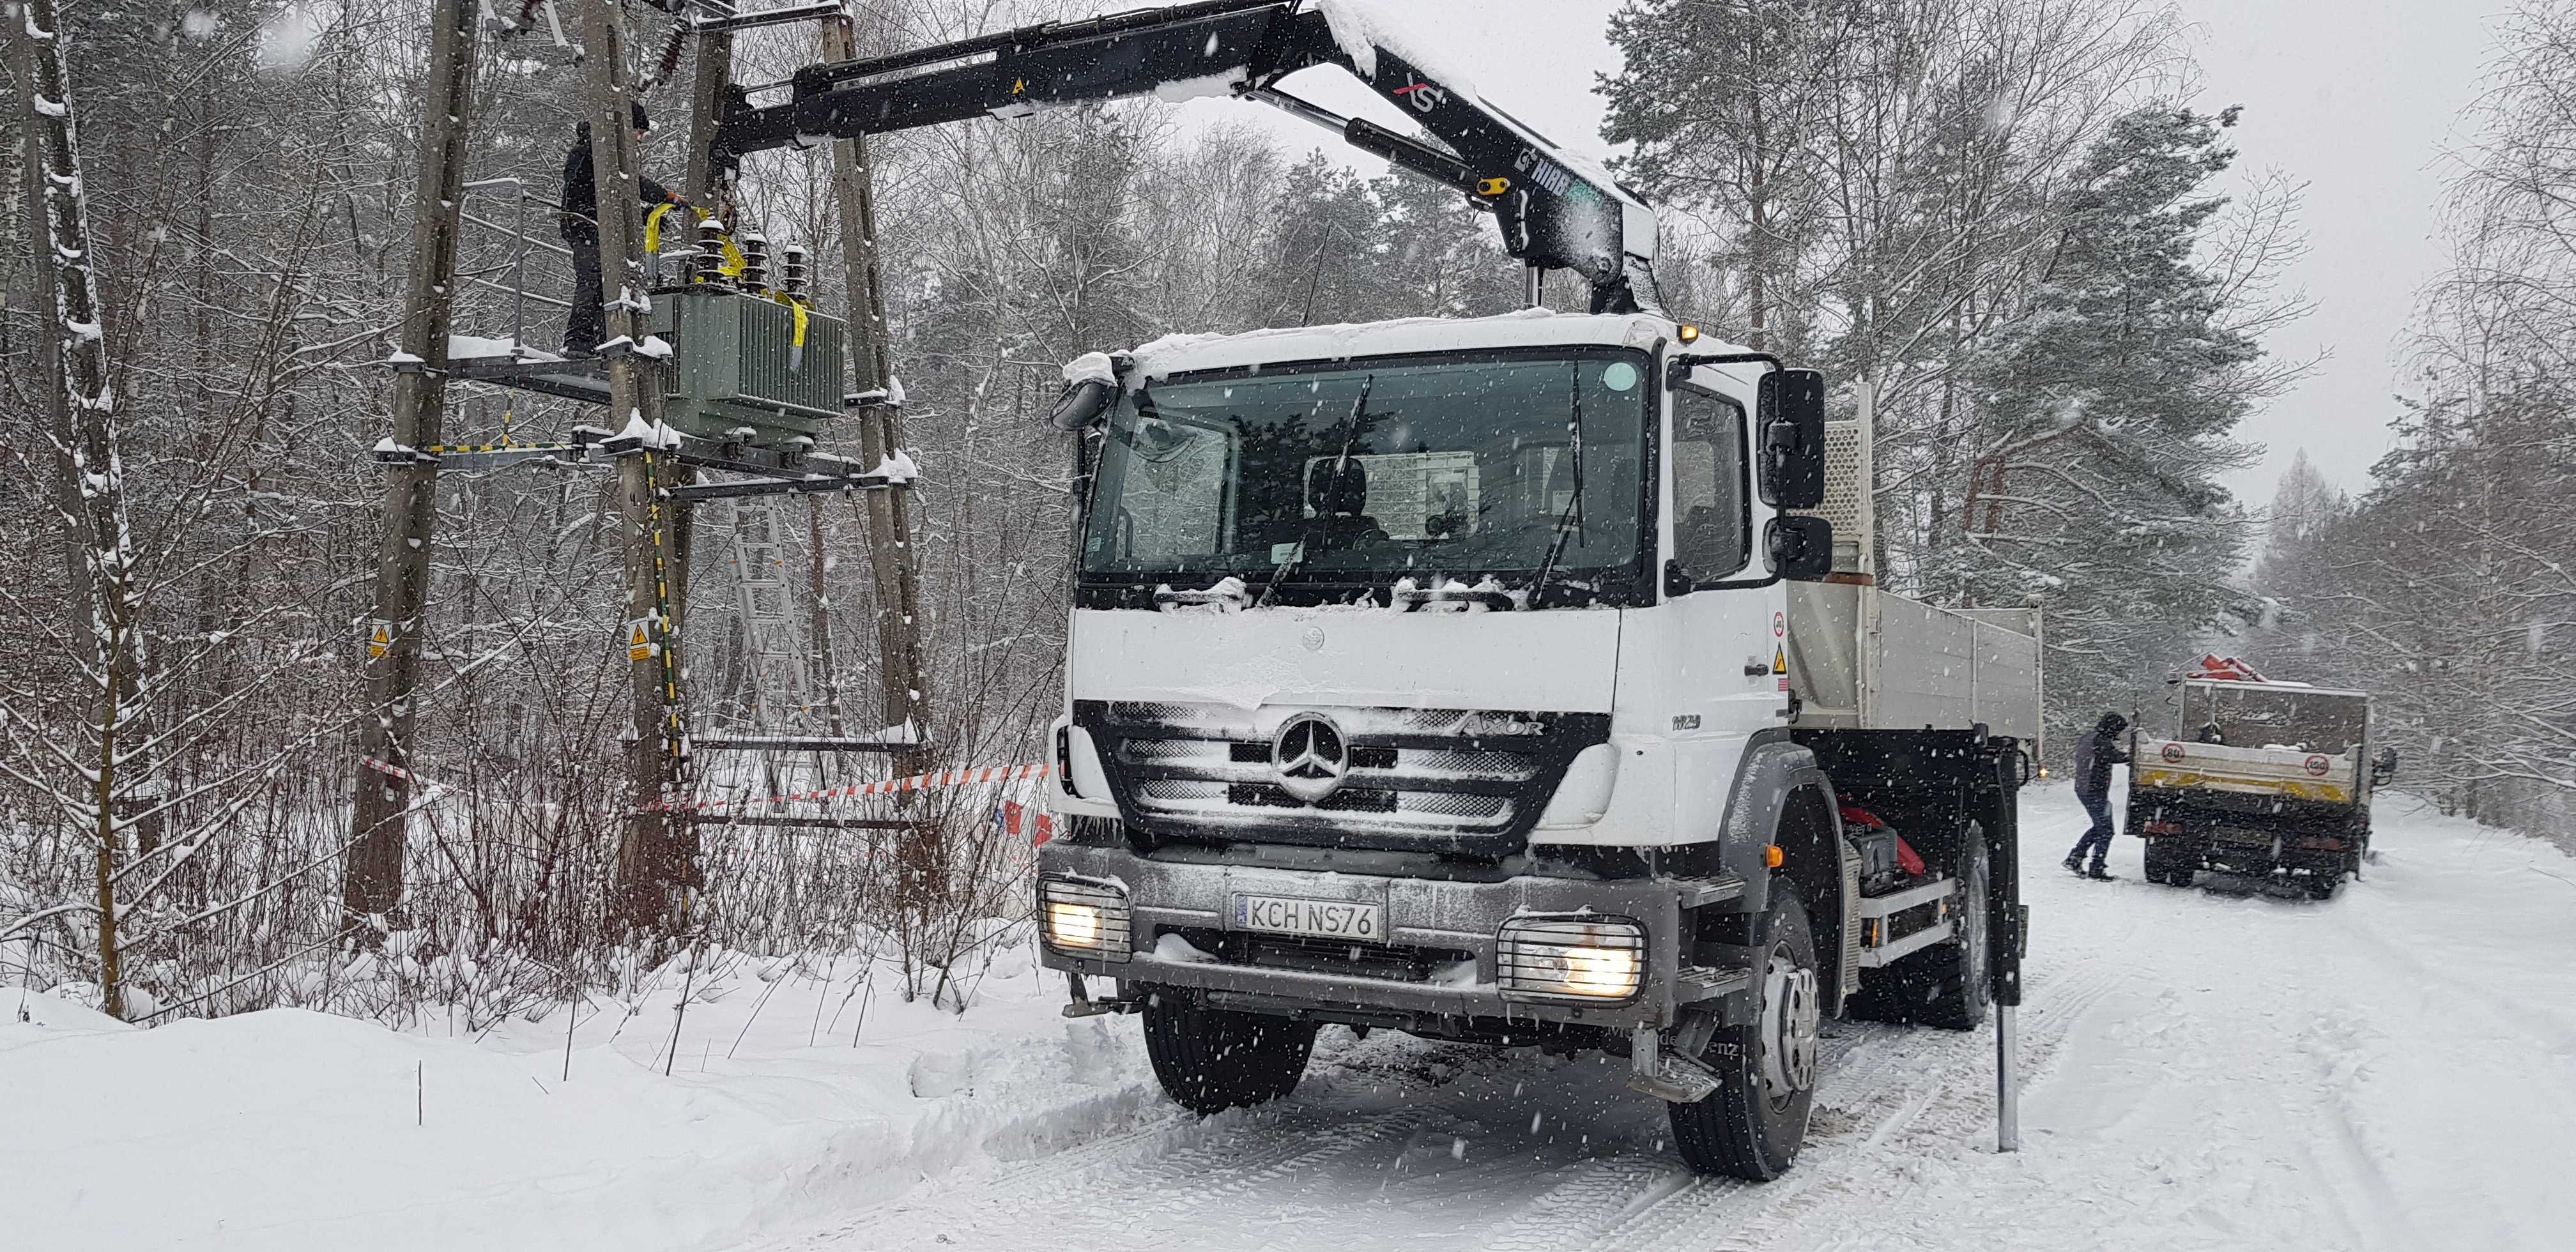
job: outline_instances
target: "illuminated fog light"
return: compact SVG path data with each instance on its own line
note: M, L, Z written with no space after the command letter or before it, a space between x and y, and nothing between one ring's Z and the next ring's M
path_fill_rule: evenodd
M1044 940L1049 948L1070 955L1118 961L1129 960L1131 916L1125 889L1113 883L1065 877L1046 877L1038 881L1039 908Z
M1507 997L1587 1001L1618 1001L1632 998L1640 987L1644 970L1644 927L1631 920L1582 916L1533 916L1512 919L1499 930L1497 948L1498 982Z
M1097 949L1103 928L1101 909L1091 905L1060 903L1052 903L1047 907L1051 939L1060 947Z

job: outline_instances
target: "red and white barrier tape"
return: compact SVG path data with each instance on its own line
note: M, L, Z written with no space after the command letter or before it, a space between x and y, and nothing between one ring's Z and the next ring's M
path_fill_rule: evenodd
M366 758L363 763L368 768L387 775L426 786L434 786L438 785L409 770L376 758Z

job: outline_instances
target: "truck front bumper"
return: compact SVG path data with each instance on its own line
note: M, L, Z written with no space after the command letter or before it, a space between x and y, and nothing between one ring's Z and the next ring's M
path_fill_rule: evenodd
M1051 845L1040 851L1039 876L1067 876L1124 887L1130 910L1130 954L1123 960L1044 949L1046 967L1119 981L1129 991L1146 988L1187 990L1218 1007L1438 1033L1490 1030L1495 1023L1556 1023L1624 1030L1672 1026L1682 1008L1740 989L1748 980L1694 969L1686 979L1680 932L1685 909L1725 899L1721 885L1665 880L1598 880L1527 876L1475 883L1158 859L1123 848ZM1231 961L1160 941L1179 932L1255 934L1233 926L1237 894L1382 905L1385 947L1472 954L1474 977L1467 979L1462 961L1448 977L1419 980ZM1505 993L1497 976L1498 931L1515 917L1588 913L1637 922L1644 931L1644 961L1636 994L1624 1000L1579 1002Z

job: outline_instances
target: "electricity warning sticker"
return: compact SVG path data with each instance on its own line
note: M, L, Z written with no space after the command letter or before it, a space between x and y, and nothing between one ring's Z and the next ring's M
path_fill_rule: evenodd
M370 659L379 659L388 655L392 638L392 623L387 619L371 619L367 634L367 654Z
M652 616L628 620L624 628L629 661L646 661L658 655L659 648L653 637L656 621Z

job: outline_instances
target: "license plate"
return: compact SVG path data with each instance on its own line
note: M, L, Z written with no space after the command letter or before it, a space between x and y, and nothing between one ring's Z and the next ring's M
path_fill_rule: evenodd
M1378 904L1238 894L1233 896L1233 928L1238 929L1373 942L1381 941L1383 935L1382 906Z

